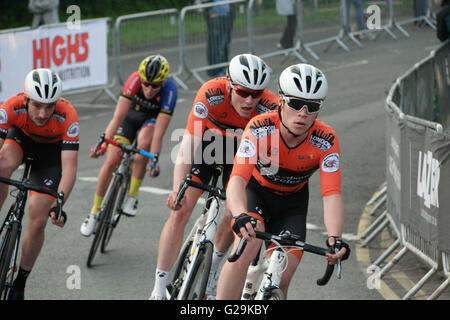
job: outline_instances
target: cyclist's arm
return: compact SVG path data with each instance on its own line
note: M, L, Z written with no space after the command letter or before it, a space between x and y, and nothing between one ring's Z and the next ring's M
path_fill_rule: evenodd
M62 150L61 154L62 176L58 188L58 192L64 191L65 197L65 201L68 197L72 190L76 180L77 167L78 161L78 150Z
M247 185L247 181L242 177L238 175L233 175L229 180L226 191L227 205L233 217L235 217L241 214L247 212L247 199L245 190Z
M153 136L150 151L153 154L162 152L161 151L163 142L163 138L167 128L168 127L172 117L171 116L164 113L160 113L157 117Z
M130 108L131 104L131 100L128 99L121 96L120 96L117 103L113 117L109 123L105 131L105 137L109 139L112 139L116 133L121 124L125 118Z
M327 232L329 236L336 236L341 237L342 235L344 223L344 209L343 202L341 194L332 194L327 196L323 197L324 217L324 222Z
M194 158L196 148L198 147L202 139L196 135L190 134L186 131L183 137L177 156L174 168L173 181L173 191L177 192L180 185L186 176L190 171Z

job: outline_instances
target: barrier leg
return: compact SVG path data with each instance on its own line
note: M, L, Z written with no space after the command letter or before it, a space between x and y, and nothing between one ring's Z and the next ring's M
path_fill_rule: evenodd
M407 247L403 247L392 259L392 260L381 269L379 275L380 279L381 279L383 275L387 273L393 266L397 264L402 257L406 254L408 250Z
M368 267L368 270L373 270L381 264L391 253L395 251L395 250L400 244L400 239L397 239L390 247L383 252L384 253L374 261L371 266Z
M375 237L377 235L390 223L389 219L385 219L373 232L361 245L361 247L364 247L368 245Z
M363 239L367 237L377 225L385 219L386 219L387 213L387 211L384 211L377 219L373 221L371 225L358 237L361 239Z
M446 289L446 288L450 286L450 276L449 259L448 255L444 252L442 254L442 260L445 276L446 274L447 278L427 299L428 300L434 300L438 298Z
M378 209L386 200L387 196L385 194L379 201L371 210L368 214L371 216L374 215L374 214Z
M402 300L406 300L410 298L415 295L420 288L424 285L426 281L428 281L433 274L437 272L438 271L434 268L433 268L428 271L428 272L414 287L410 289L407 293L402 299Z

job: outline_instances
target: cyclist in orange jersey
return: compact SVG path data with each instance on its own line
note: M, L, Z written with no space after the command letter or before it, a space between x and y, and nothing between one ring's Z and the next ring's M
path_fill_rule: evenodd
M6 100L0 108L0 176L9 178L12 174L26 158L33 158L30 176L30 184L45 186L58 192L64 192L66 200L73 188L76 177L80 130L77 112L69 102L61 97L62 85L60 78L56 73L48 69L34 69L25 78L24 91ZM39 254L44 242L44 233L49 214L52 208L56 206L56 199L47 195L31 192L29 207L28 226L23 240L21 260L19 270L9 297L14 300L20 300L24 299L25 282ZM0 183L0 209L7 197L8 186ZM57 221L52 211L52 223L62 228L66 222L63 216Z
M308 189L308 179L319 168L324 209L324 221L328 234L327 245L337 246L340 251L336 254L328 254L327 259L334 264L338 258L346 259L350 251L347 244L341 239L344 222L344 211L340 185L341 181L339 141L333 129L321 121L317 117L327 93L327 80L320 70L308 64L298 64L286 68L281 74L279 80L279 108L277 112L271 112L254 117L245 128L235 159L227 190L227 205L233 216L231 223L235 236L234 251L242 236L249 241L240 259L233 263L226 262L220 275L217 290L217 299L238 299L242 291L249 265L259 251L262 241L252 239L255 235L251 222L252 217L257 219L256 229L276 234L287 232L298 235L305 241L306 235L306 220L309 196ZM302 252L298 250L289 251L287 267L283 274L280 289L287 295L289 284L302 256Z
M203 191L193 188L188 188L179 206L175 207L174 202L181 182L189 172L193 175L193 180L207 184L210 180L212 175L212 163L224 164L224 170L222 176L222 186L226 186L231 169L235 152L243 129L250 119L254 116L276 108L277 104L275 95L266 88L270 79L271 70L263 60L256 56L249 54L241 54L236 56L230 61L226 77L220 77L205 82L197 92L177 157L174 169L173 190L167 200L167 206L171 209L171 213L163 228L160 238L154 288L150 299L164 299L166 294L166 281L167 275L173 266L181 248L185 227L198 200ZM210 299L214 296L218 275L217 270L223 255L234 240L229 225L229 220L226 216L216 232L215 244L210 279L206 293Z

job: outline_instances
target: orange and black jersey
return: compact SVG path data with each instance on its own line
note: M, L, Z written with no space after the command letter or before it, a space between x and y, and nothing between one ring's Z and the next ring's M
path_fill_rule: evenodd
M217 129L223 136L227 136L226 131L230 129L244 129L250 119L254 116L277 108L277 97L270 91L265 89L254 111L249 118L244 118L238 114L231 104L231 97L230 92L227 88L227 84L229 80L225 77L219 77L205 82L198 91L194 101L193 106L189 115L186 128L187 132L202 137L206 129Z
M316 170L320 170L322 196L333 194L340 194L341 173L339 164L340 150L338 139L333 129L317 119L309 130L307 138L297 146L292 148L287 146L279 133L280 123L278 112L270 112L254 117L247 125L242 136L241 142L235 157L233 169L231 176L239 175L248 182L251 177L256 180L258 184L277 194L284 195L295 193L301 189Z
M78 115L73 106L64 98L60 98L56 103L55 111L46 125L42 127L38 127L32 122L28 116L28 110L26 104L27 99L24 93L22 92L6 100L0 108L0 138L5 140L10 126L15 126L34 141L38 143L49 143L62 142L62 150L78 150L79 146L79 135L80 131Z

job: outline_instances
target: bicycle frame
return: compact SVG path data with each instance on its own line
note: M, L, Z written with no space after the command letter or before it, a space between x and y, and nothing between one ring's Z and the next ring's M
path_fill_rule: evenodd
M217 196L211 194L210 192L207 199L204 211L202 213L197 219L189 234L184 242L182 247L187 246L190 241L192 241L190 253L186 267L181 272L179 278L183 282L175 299L182 299L186 296L188 287L194 274L194 267L196 264L199 256L200 250L204 244L208 242L213 243L218 224L221 220L219 200ZM211 186L215 188L217 184L219 176L220 176L223 170L223 166L216 166L213 175ZM180 193L183 194L187 187L183 186ZM167 293L168 298L172 297ZM195 182L192 186L196 186Z
M195 224L189 235L186 240L186 244L190 239L194 239L191 248L192 248L190 256L190 262L187 267L185 274L183 276L184 280L179 292L177 298L183 297L185 296L187 287L192 277L193 271L193 267L197 261L200 250L201 245L207 242L213 243L214 237L217 230L219 213L219 204L218 199L214 197L210 203L210 206L207 211L206 214L204 213L197 219Z

